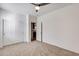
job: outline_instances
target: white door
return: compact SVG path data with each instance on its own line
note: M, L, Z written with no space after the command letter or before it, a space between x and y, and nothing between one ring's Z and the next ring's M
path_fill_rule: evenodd
M3 45L5 46L6 45L13 44L15 41L16 34L15 36L16 32L15 34L15 22L13 20L9 19L8 20L7 18L3 20L3 30L4 28L3 35Z
M43 25L42 21L37 20L37 40L43 42Z

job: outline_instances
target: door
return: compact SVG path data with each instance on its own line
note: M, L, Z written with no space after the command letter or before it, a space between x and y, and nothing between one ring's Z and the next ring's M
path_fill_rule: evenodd
M14 41L16 36L15 33L15 22L13 20L9 19L5 18L7 19L3 19L3 37L2 42L3 40L3 46L11 44L12 44L16 41Z

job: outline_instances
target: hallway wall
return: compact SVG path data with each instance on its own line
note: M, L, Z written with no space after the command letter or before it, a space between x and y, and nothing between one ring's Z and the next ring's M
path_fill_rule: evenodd
M79 46L78 48L79 42L79 4L73 4L73 5L66 7L60 9L49 13L39 17L38 18L37 23L38 21L38 29L37 27L38 33L38 40L41 41L41 33L40 35L41 31L41 25L40 25L42 21L43 25L43 33L42 31L43 35L43 42L49 43L50 44L55 45L68 50L73 51L77 53L79 53Z

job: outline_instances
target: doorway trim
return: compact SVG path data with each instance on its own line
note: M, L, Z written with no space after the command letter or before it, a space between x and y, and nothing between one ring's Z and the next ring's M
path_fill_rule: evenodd
M31 22L31 41L32 41L36 40L37 38L37 36L36 33L37 35L36 24L37 26L36 22ZM35 40L34 38L34 32L35 33Z
M41 21L41 42L43 42L43 37L42 39L43 35L43 23Z

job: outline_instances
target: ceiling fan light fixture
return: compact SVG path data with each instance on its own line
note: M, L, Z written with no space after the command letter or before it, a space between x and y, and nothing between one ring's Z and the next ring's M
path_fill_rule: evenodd
M39 6L35 6L35 9L38 10L41 8Z
M30 4L35 5L35 11L38 12L41 6L43 6L48 4L50 3L32 3Z

